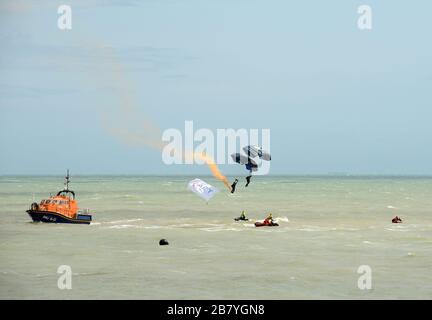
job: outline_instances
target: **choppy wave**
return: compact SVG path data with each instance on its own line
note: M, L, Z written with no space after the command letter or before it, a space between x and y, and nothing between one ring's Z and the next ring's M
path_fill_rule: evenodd
M134 222L141 221L144 219L140 218L135 218L137 219L132 219L120 220L104 222L106 223L110 224L114 224L128 222ZM101 222L101 223L105 223L103 222Z
M385 230L390 231L406 232L412 231L410 229L406 228L397 227L393 227L391 228L385 228Z
M336 231L356 231L361 230L357 228L345 227L329 227L310 225L303 225L301 228L295 229L299 231L315 232L319 232Z
M200 228L198 229L204 231L208 232L212 232L229 231L233 231L238 232L243 230L242 228L238 228L225 226L221 226L219 227L214 227L204 228Z
M126 224L124 225L117 225L111 226L108 228L113 229L118 229L133 228L138 228L138 226L134 225L130 225Z
M141 228L146 229L161 229L165 228L167 229L171 227L167 226L163 226L155 225L151 225L149 226L141 226Z

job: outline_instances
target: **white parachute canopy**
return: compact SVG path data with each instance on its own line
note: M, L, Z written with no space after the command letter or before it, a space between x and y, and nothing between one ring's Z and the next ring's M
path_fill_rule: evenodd
M205 200L208 201L219 191L218 189L212 186L204 181L200 179L196 178L188 183L188 190L192 191Z

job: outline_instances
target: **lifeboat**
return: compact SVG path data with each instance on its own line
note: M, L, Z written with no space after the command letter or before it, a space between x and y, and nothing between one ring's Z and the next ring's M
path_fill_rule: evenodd
M35 202L31 204L30 209L26 211L30 216L34 222L59 223L89 224L92 222L92 216L88 213L88 209L84 212L79 211L74 191L69 190L69 170L65 179L65 187L54 196L48 199L42 200L39 204Z

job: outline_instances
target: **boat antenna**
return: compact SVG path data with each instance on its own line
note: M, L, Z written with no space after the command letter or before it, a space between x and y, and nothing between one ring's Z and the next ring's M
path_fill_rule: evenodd
M68 187L70 177L69 174L69 169L67 169L67 176L65 178L65 186L64 190L68 190L67 191L69 190Z

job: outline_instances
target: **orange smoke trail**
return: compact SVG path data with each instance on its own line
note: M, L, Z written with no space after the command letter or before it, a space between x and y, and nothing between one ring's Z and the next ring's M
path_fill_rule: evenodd
M115 72L111 72L116 81L118 90L113 90L114 95L116 93L120 96L118 100L117 109L120 113L116 112L112 113L114 122L107 121L106 114L103 118L103 125L112 134L121 140L125 143L137 146L144 145L162 151L166 143L161 140L161 130L150 120L139 114L136 101L132 91L133 86L127 78L125 69L116 55L114 49L105 49L104 53L111 58L111 66ZM221 172L213 158L203 153L199 153L187 151L185 157L192 159L200 159L208 166L215 178L223 182L230 192L231 188L229 181ZM134 127L134 131L131 127Z
M99 72L92 73L91 76L94 80L91 85L97 84L101 87L112 87L111 95L118 100L109 108L106 106L100 108L102 127L118 139L123 143L137 147L142 146L151 147L161 152L166 144L161 139L161 130L146 116L140 114L134 90L134 85L127 76L127 72L125 67L116 53L116 50L96 37L92 37L88 33L82 36L80 43L83 48L92 49L100 58L101 65L97 65ZM231 188L229 181L221 172L212 157L194 152L186 152L185 156L191 159L199 159L205 162L215 178L223 182L230 192Z
M209 156L204 153L196 153L198 152L187 151L185 155L186 158L191 159L197 159L197 158L203 161L204 161L211 171L214 177L219 180L222 181L229 191L231 191L231 187L228 180L221 172L218 167L213 158Z

